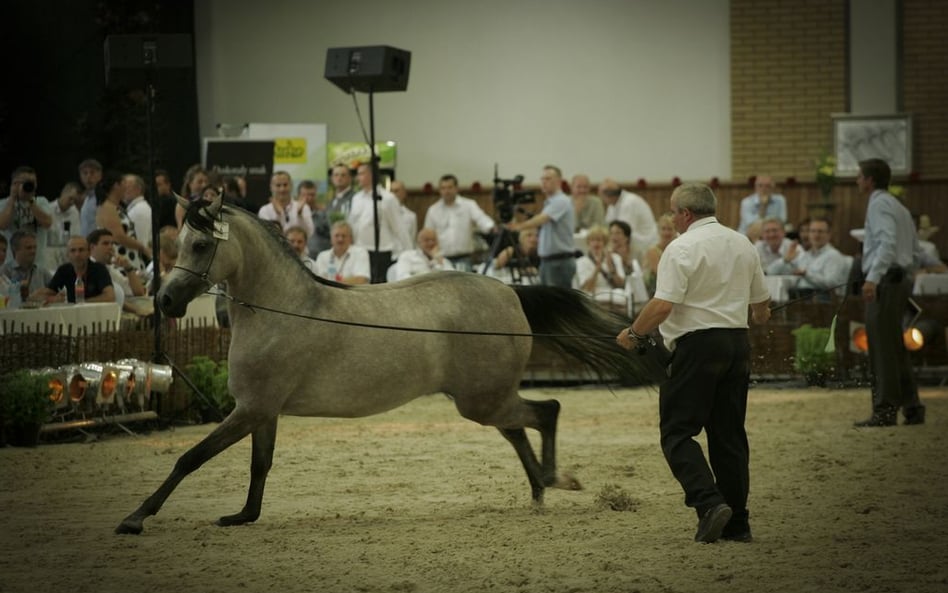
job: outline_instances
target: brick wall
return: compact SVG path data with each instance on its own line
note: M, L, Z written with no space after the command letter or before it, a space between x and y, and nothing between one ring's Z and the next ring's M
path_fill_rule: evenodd
M731 0L731 58L732 178L737 181L759 173L769 173L779 180L794 175L800 182L814 178L814 162L824 150L832 150L832 131L831 114L845 111L847 107L847 67L846 0Z
M948 82L946 78L948 71L948 4L942 0L902 0L903 10L903 111L913 114L914 140L913 169L926 178L948 176Z

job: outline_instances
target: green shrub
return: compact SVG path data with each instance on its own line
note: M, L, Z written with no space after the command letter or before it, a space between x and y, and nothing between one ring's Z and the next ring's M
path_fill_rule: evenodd
M831 337L830 328L820 327L813 327L809 324L805 324L791 332L795 338L795 349L794 368L805 375L825 374L833 368L835 360L835 354L825 352L826 346Z
M42 424L49 420L52 406L48 398L50 375L38 374L25 370L19 370L0 377L0 418L5 425L17 426Z
M196 388L225 416L233 410L235 403L233 398L228 389L227 383L228 373L226 361L217 362L205 356L195 356L186 368L187 375ZM207 418L211 406L205 401L200 399L195 402L203 417Z

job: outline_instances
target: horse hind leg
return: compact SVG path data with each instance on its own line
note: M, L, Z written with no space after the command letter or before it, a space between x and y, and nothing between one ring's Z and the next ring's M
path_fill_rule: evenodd
M171 473L153 494L146 499L138 508L124 519L115 529L116 534L140 534L143 529L143 523L146 518L157 513L165 501L184 478L215 456L243 438L253 430L256 420L235 410L219 426L200 442L183 454L177 461Z
M544 490L548 487L576 490L583 488L573 476L558 474L556 464L556 432L560 403L555 400L536 401L532 400L520 400L528 411L523 426L539 430L541 437L541 462L537 460L524 428L509 428L499 427L500 432L514 447L526 471L531 487L532 498L535 504L542 504Z
M252 432L252 443L251 476L247 499L245 505L241 511L232 515L220 517L216 524L220 526L234 526L254 522L259 518L266 479L272 463L277 427L277 418L273 418Z

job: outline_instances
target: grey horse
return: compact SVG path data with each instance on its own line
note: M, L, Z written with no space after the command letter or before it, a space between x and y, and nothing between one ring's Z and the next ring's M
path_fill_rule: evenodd
M247 435L253 435L249 490L245 506L238 513L222 517L216 522L224 527L258 520L267 473L271 467L279 416L360 417L385 412L425 394L445 393L463 417L496 428L511 443L525 468L534 503L541 505L545 487L579 488L577 481L556 473L555 436L560 405L556 400L536 401L521 398L517 391L537 334L545 344L602 376L634 375L634 361L611 339L628 321L598 307L578 291L531 286L513 288L479 274L446 272L419 276L398 283L351 287L315 277L300 262L276 229L247 212L218 201L190 203L180 235L177 265L164 281L157 300L166 316L181 317L190 301L222 281L233 300L229 305L231 332L228 386L236 401L235 409L203 440L182 455L162 485L118 525L116 533L140 534L145 518L155 514L183 478ZM538 461L524 428L536 429L541 435L541 453ZM308 362L285 355L291 343L294 351L308 353Z

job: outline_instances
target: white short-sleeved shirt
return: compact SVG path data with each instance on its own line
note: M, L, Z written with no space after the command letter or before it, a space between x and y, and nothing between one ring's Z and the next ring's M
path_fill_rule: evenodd
M317 257L315 265L315 275L332 280L339 281L347 277L360 276L371 279L371 272L368 252L365 248L351 244L345 254L341 257L337 257L331 249L320 252Z
M677 339L690 332L710 328L748 328L748 304L768 301L769 296L757 251L744 235L719 223L714 216L709 216L693 222L687 231L671 242L662 254L658 267L655 298L675 303L670 314L659 328L668 348L672 349Z

